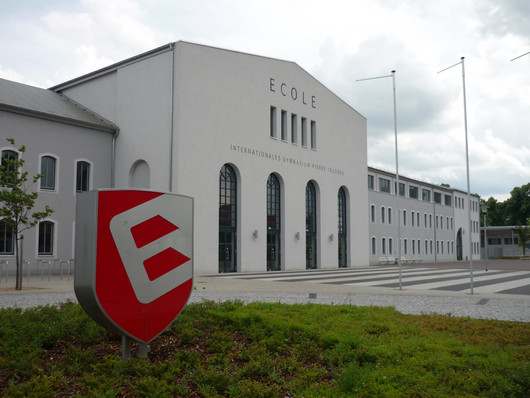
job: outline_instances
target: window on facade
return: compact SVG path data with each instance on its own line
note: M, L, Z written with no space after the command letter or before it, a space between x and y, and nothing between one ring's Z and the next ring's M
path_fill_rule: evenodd
M368 175L368 189L373 190L374 190L374 176L372 175Z
M388 241L388 253L390 256L393 252L393 242L392 238L389 238Z
M14 161L18 159L18 153L12 150L3 150L1 154L1 163L7 170L11 170L11 166L8 161Z
M51 156L43 156L41 159L41 168L40 173L42 176L40 180L40 185L41 189L51 190L55 190L55 183L56 177L55 179L56 169L56 159Z
M38 234L39 234L38 239L38 255L53 255L54 235L54 223L49 221L44 221L39 223Z
M422 189L422 200L428 202L432 201L431 200L431 191L426 189Z
M386 216L385 212L385 208L383 205L381 208L381 223L385 223L385 216Z
M424 253L427 254L428 254L428 242L426 239L424 242Z
M287 139L287 132L288 128L287 121L287 113L285 110L281 110L281 122L280 126L281 130L281 140L286 141Z
M428 214L424 213L424 227L427 228L427 215Z
M316 123L315 121L311 121L310 128L311 150L312 149L316 149L317 147L317 136Z
M375 221L376 216L375 213L375 205L371 205L370 208L370 218L372 223L376 222Z
M298 143L298 122L297 115L295 114L291 114L291 143L296 144Z
M381 241L381 251L382 255L386 255L386 238L383 237Z
M76 165L76 192L84 192L89 191L90 169L90 163L83 161L79 161Z
M400 183L399 186L399 195L404 197L405 195L405 185L404 183Z
M415 253L415 249L416 249L415 245L415 241L416 240L412 239L412 252L413 256Z
M407 211L405 210L403 210L403 225L406 226L407 224Z
M302 117L301 120L301 144L303 147L307 147L307 119L304 117Z
M411 213L411 226L414 227L415 225L415 213L413 210Z
M277 136L277 111L276 107L272 106L270 108L270 137L272 138L276 138Z
M452 197L453 196L445 194L447 195L444 195L444 204L447 206L452 206Z
M382 192L390 193L390 180L383 178L380 177L379 180L379 191Z
M237 241L236 237L237 231L237 177L234 169L230 165L224 164L220 170L219 177L219 236L218 247L219 255L218 262L219 272L237 272Z
M403 243L404 255L407 255L407 249L408 251L407 243L407 239L404 239Z
M414 186L409 186L409 198L418 199L418 187Z
M434 202L438 204L441 204L442 202L442 194L439 192L434 192Z
M388 208L388 224L392 224L392 209L390 208Z
M376 238L374 237L372 237L371 242L371 251L372 255L376 255Z
M5 223L4 221L0 221L0 255L10 255L14 254L14 236L12 228Z
M275 174L271 174L268 179L267 184L267 230L280 230L280 184L278 179Z

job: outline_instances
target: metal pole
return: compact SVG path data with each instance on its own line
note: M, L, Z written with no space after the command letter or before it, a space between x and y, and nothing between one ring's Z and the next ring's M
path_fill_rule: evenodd
M466 97L465 82L465 75L464 58L466 57L461 57L462 70L463 90L464 113L465 135L466 164L467 184L468 219L469 237L469 250L470 286L471 294L473 294L473 263L472 232L471 209L470 183L469 162L468 138L467 115Z
M464 61L465 57L461 57L461 61L438 72L440 73L454 67L459 64L463 65L462 66L463 96L464 108L464 116L465 138L466 165L467 185L468 226L469 246L469 258L470 280L470 286L471 294L474 294L473 287L473 273L472 234L471 211L470 179L469 170L469 162L468 139L467 116L466 94L465 85L465 70Z
M402 290L402 272L401 251L400 214L401 213L400 208L399 192L400 188L399 172L398 159L398 146L397 123L396 96L395 71L396 70L392 70L393 94L394 125L395 139L395 152L396 174L396 185L397 187L396 198L397 222L398 248L398 257L399 281L399 290Z
M393 85L393 105L394 121L395 143L395 151L396 173L396 193L397 235L397 244L398 252L397 261L399 273L399 290L402 290L402 276L401 253L401 243L400 228L401 218L399 204L400 206L399 195L399 179L398 156L398 148L397 125L396 93L395 76L395 70L392 70L390 75L375 77L371 78L359 79L356 81L362 81L378 79L391 77Z

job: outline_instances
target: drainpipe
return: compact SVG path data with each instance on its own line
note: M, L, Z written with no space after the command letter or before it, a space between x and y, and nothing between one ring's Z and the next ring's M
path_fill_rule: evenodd
M174 122L174 87L175 83L174 80L175 54L174 56L175 43L171 43L170 46L171 55L170 70L171 77L170 78L170 91L171 89L170 98L170 110L169 133L170 138L169 147L169 192L173 192L173 150L174 136L173 132Z
M111 188L115 188L115 184L116 162L116 141L118 136L120 132L119 127L115 127L117 128L113 134L112 142L111 157Z

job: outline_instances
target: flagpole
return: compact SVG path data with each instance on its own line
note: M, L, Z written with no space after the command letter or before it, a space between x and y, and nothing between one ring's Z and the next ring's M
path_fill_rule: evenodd
M470 183L469 161L468 138L467 113L466 97L465 80L465 70L464 61L465 57L461 57L461 61L438 72L439 73L443 72L451 68L460 64L462 65L463 96L464 110L465 143L466 164L467 186L467 201L468 225L469 259L470 281L470 288L471 294L474 294L473 277L473 258L472 235L471 206Z
M397 241L398 253L397 260L399 276L399 290L402 290L402 273L401 250L401 236L400 229L401 219L400 215L399 186L399 178L398 155L398 147L397 124L396 96L395 70L392 70L390 75L389 75L360 79L356 81L362 81L378 79L392 77L393 95L393 107L395 142L396 183L396 193L395 191L396 198L397 230Z

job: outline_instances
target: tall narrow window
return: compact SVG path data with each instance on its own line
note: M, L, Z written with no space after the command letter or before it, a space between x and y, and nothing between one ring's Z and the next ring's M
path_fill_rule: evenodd
M287 131L288 127L287 122L287 113L285 110L281 110L281 126L280 124L281 132L281 139L282 141L286 141L287 139Z
M280 183L277 176L274 174L270 174L267 183L267 266L267 270L272 271L281 270L281 244L281 232Z
M236 258L237 248L237 178L234 169L230 166L225 164L220 170L219 181L219 272L236 272L237 268Z
M346 199L346 195L345 191L343 187L340 187L338 194L338 265L341 269L347 267L347 218Z
M385 216L386 216L385 212L385 208L383 205L381 208L381 223L385 224Z
M391 255L392 255L393 251L393 240L394 239L390 238L388 240L388 254Z
M296 114L291 114L291 143L296 144L298 143L298 119Z
M316 149L317 145L317 138L316 123L315 121L311 121L311 127L310 125L311 131L310 130L311 138L311 149Z
M375 223L376 216L375 205L371 205L370 208L370 218L372 223Z
M371 239L371 251L372 255L376 255L376 239L377 238L373 237Z
M18 153L12 150L3 150L1 153L1 165L5 167L7 170L11 170L12 168L10 164L10 161L14 161L18 159Z
M392 209L390 208L388 208L388 224L392 224Z
M307 119L304 117L302 117L301 120L301 144L303 147L307 147Z
M42 156L41 159L41 168L40 173L42 176L40 180L40 185L41 189L51 190L55 190L56 172L56 159L51 156Z
M54 239L54 223L49 221L44 221L39 223L39 227L38 232L39 233L38 240L38 255L53 255Z
M10 255L14 254L14 236L12 228L3 221L0 221L0 255Z
M90 164L85 161L78 161L76 165L76 192L84 192L89 191L90 171Z
M306 186L305 200L306 214L306 269L313 269L317 268L317 216L316 193L315 185L310 180Z
M381 253L382 255L386 255L386 238L383 237L381 241Z
M277 136L277 111L276 107L272 106L270 108L270 137L272 138L276 138Z

